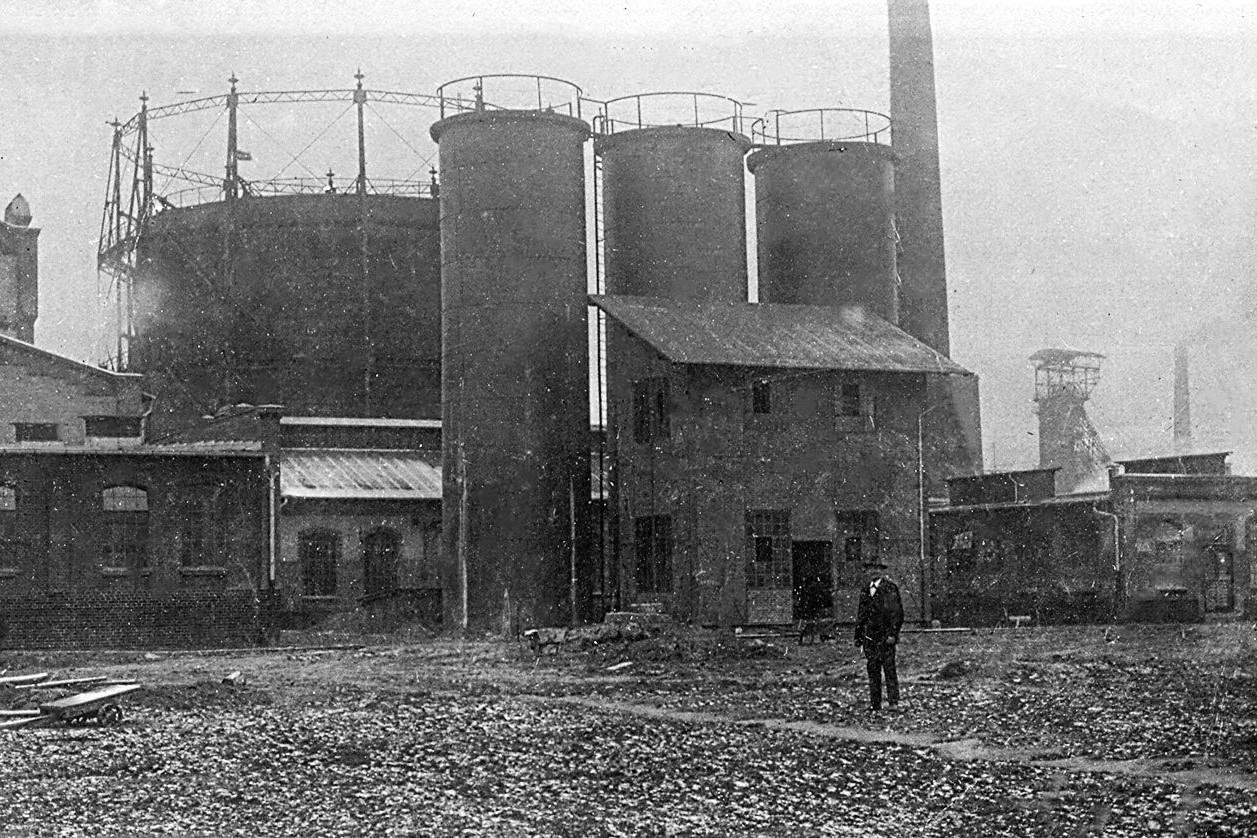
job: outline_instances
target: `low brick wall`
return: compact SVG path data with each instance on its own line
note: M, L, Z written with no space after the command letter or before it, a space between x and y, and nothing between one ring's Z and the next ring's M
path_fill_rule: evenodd
M0 649L184 648L246 647L264 644L275 628L276 601L273 595L265 592L259 601L250 590L212 592L184 592L161 595L110 592L63 594L38 594L20 598L0 598Z

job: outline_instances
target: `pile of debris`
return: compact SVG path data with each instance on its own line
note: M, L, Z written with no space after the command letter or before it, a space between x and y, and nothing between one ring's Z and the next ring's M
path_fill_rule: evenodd
M129 681L114 681L101 676L54 678L47 672L11 676L0 671L0 730L57 724L115 726L123 721L123 712L119 702L123 697L141 689L141 684Z

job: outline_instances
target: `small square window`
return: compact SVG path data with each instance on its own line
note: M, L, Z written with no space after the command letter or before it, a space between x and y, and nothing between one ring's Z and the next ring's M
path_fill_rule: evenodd
M770 414L772 410L771 387L769 380L759 380L752 383L752 413L757 414Z
M15 438L17 442L42 442L58 440L58 425L54 423L14 423L15 431Z

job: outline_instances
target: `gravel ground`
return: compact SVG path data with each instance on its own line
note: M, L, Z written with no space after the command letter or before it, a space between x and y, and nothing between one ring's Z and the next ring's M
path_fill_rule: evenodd
M56 728L0 733L0 836L243 835L734 836L1257 836L1257 772L1253 771L1254 648L1252 625L1142 631L1107 640L1097 630L1065 629L994 635L904 637L905 710L871 719L858 706L864 687L850 649L834 644L738 648L712 636L692 635L562 650L537 662L516 644L437 642L368 649L232 655L0 654L0 671L48 670L140 678L146 685L120 729ZM1066 768L1035 761L1064 756L1164 760L1164 772L1141 775L1079 763ZM953 760L931 743L964 735L1004 752ZM773 726L776 720L817 721L816 730ZM243 673L241 687L219 682L231 670ZM1203 768L1187 783L1175 770Z

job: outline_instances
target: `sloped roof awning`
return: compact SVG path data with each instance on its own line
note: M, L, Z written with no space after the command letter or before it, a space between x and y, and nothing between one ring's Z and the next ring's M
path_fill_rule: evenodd
M928 374L969 375L967 370L904 331L864 309L781 304L723 303L605 295L591 297L591 302L669 360L678 363L783 368L876 371Z
M311 449L284 449L281 459L280 488L282 497L308 499L440 501L442 496L442 480L440 467L429 462L421 452L383 450Z

